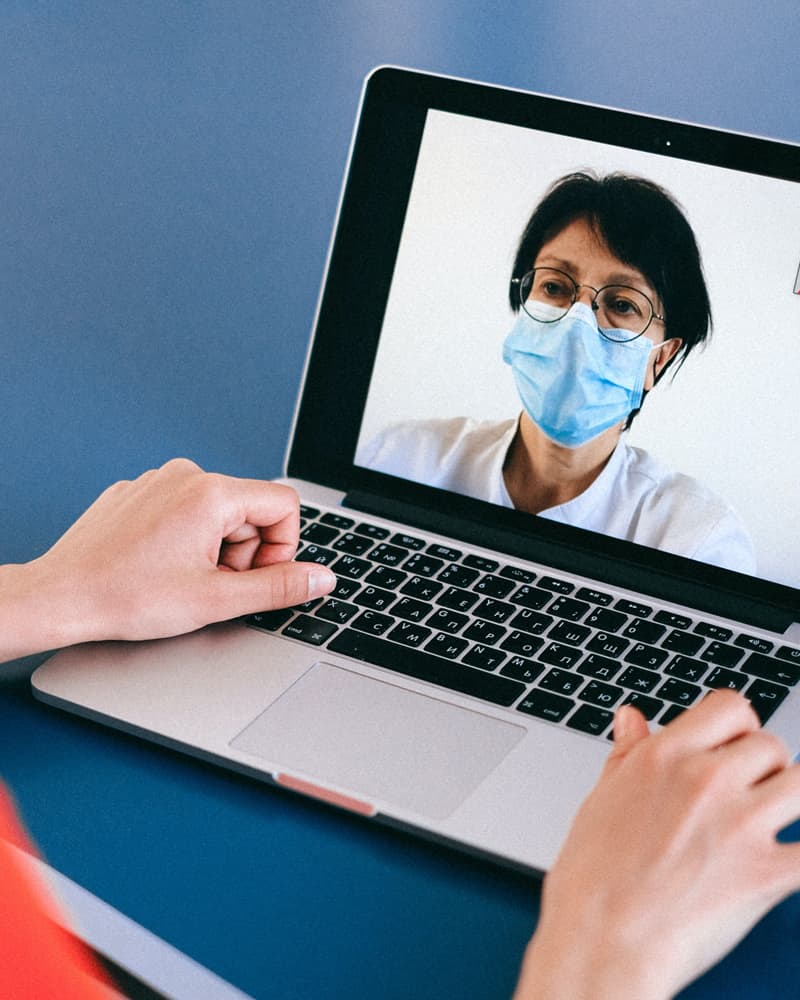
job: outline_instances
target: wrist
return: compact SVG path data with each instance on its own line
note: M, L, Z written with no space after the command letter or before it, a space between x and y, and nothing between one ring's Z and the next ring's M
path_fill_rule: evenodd
M550 926L540 919L540 924L526 951L517 988L513 1000L616 1000L620 997L629 996L642 1000L667 1000L673 994L664 984L665 970L652 960L645 949L629 948L609 924L594 933L581 929L577 921L567 920L560 926Z
M80 597L70 580L65 578L43 556L28 563L0 566L0 661L6 661L34 653L58 648L92 638L86 625L87 617L80 609Z

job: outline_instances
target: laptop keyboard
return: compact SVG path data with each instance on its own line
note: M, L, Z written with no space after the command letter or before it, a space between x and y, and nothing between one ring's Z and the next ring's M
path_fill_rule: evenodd
M543 571L468 552L359 518L302 505L298 560L327 564L339 580L332 594L291 609L269 611L245 617L247 624L341 654L598 737L610 738L614 710L621 704L634 703L650 721L663 726L713 688L731 687L747 696L764 724L800 679L800 650L693 615L678 613Z

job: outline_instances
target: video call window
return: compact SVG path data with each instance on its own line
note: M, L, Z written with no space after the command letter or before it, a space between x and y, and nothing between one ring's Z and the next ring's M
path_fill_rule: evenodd
M359 465L786 584L800 586L796 428L800 383L795 362L799 331L800 195L797 184L659 155L435 111L427 117L356 454ZM565 456L564 502L557 477L544 498L531 471L556 454ZM592 203L592 221L570 209Z

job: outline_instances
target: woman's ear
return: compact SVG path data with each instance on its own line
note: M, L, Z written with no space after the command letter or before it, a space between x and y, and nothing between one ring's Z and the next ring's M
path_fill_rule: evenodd
M670 338L654 348L654 356L646 375L644 387L645 391L652 389L670 362L675 358L683 343L682 338Z

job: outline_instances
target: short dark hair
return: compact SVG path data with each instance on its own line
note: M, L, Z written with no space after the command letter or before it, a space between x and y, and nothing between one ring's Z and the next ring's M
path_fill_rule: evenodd
M699 251L693 231L681 207L665 189L647 179L621 173L599 176L587 170L566 175L553 183L530 217L519 244L511 278L520 279L531 269L542 246L576 219L586 219L608 249L624 263L640 271L656 291L663 305L666 338L681 337L682 346L670 363L677 360L676 372L694 348L709 339L712 325L711 309ZM510 284L510 303L514 312L520 308L518 284Z

